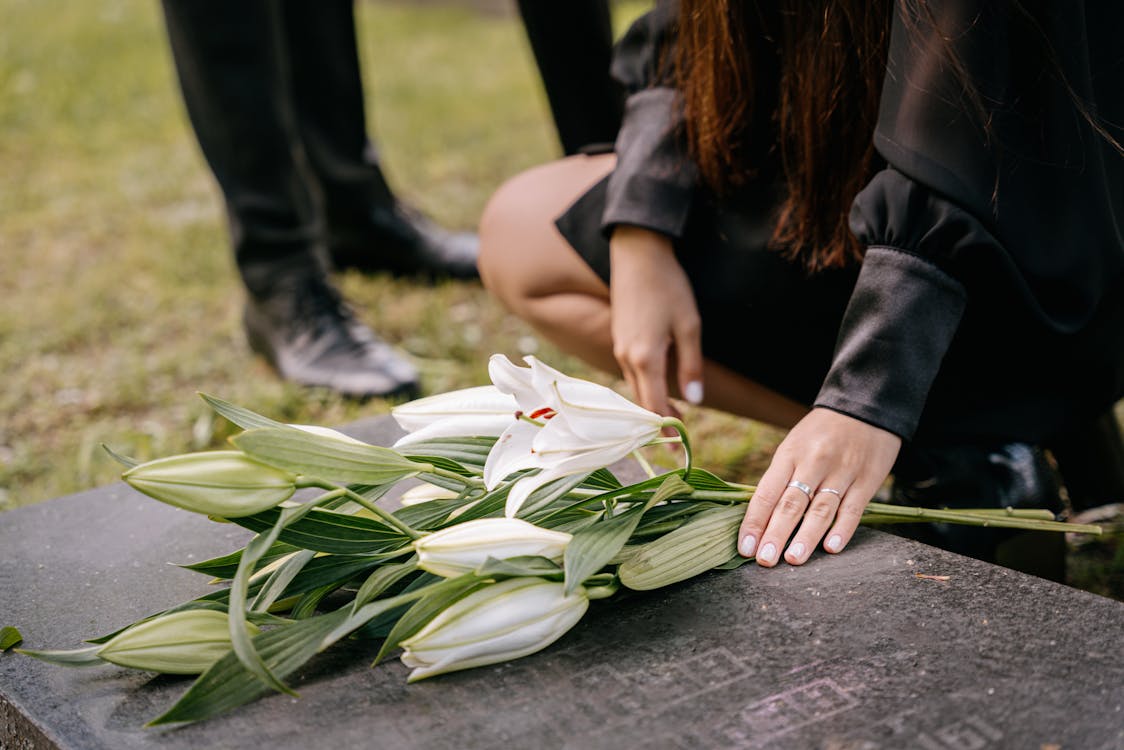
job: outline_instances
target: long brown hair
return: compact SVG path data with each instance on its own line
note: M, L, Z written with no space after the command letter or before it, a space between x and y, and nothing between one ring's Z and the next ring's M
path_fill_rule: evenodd
M813 270L838 267L861 257L862 248L848 229L847 218L853 198L870 179L874 154L872 138L886 66L892 0L779 0L770 21L751 0L682 0L676 68L684 98L687 136L691 151L706 181L721 193L753 176L758 165L748 160L755 99L768 82L759 77L764 62L746 52L763 44L750 44L749 34L773 36L779 58L779 80L773 119L786 192L778 213L771 243Z

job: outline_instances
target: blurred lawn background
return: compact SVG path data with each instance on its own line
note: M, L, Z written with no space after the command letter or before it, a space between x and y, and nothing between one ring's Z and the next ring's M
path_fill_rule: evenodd
M361 405L283 384L247 348L240 327L242 292L233 267L220 197L188 126L170 61L158 2L142 0L65 3L58 0L0 0L0 255L4 260L0 294L0 511L114 481L120 470L99 448L102 443L141 460L222 445L231 427L211 414L195 392L211 393L283 421L333 425L388 411L390 404L376 400ZM489 195L507 176L560 154L531 55L512 5L506 0L399 2L368 0L356 5L370 128L396 191L447 226L472 229ZM446 283L433 287L385 277L348 274L339 281L365 321L416 358L428 393L484 383L489 353L534 354L575 375L621 385L560 354L490 299L478 284ZM758 477L780 435L761 425L701 410L686 413L701 464L733 480ZM1079 560L1079 585L1105 594L1120 588L1122 562L1098 547L1102 561ZM649 4L640 0L615 4L613 18L620 29Z
M376 400L362 405L282 384L247 348L240 326L242 291L233 267L221 199L186 121L166 42L159 4L150 0L107 0L91 3L0 0L0 236L5 270L0 280L0 508L17 507L115 480L120 468L99 449L102 442L141 460L221 445L231 428L211 415L195 392L209 392L284 421L333 424L387 411L390 405ZM544 95L513 2L379 2L358 3L359 41L368 98L369 123L391 180L400 194L449 227L473 228L489 195L507 176L560 155ZM450 282L433 287L386 277L348 274L339 281L366 321L417 359L427 393L486 383L486 359L491 352L535 354L572 373L612 382L551 348L489 298L479 284ZM778 436L768 429L706 412L690 418L708 467L743 476L759 469ZM622 27L646 6L638 1L615 6L615 19Z

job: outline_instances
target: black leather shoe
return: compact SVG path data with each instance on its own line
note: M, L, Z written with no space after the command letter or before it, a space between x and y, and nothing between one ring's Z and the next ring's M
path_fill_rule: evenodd
M476 264L478 253L478 240L475 234L467 232L453 232L443 229L416 210L399 202L386 206L376 206L357 220L329 220L329 256L334 267L338 269L352 268L369 273L387 272L402 276L422 276L430 278L478 279Z
M324 275L312 273L289 278L276 283L266 295L251 295L244 310L244 324L250 346L273 366L282 378L307 386L326 388L351 398L400 396L411 397L418 393L418 373L413 365L359 321Z
M963 445L929 448L908 447L903 451L894 470L892 502L905 505L941 508L1044 508L1056 513L1062 509L1058 477L1039 448L1025 443L1008 443L991 446ZM1058 580L1064 575L1064 537L1056 532L1018 532L1010 530L941 523L926 524L904 524L894 532L961 554Z

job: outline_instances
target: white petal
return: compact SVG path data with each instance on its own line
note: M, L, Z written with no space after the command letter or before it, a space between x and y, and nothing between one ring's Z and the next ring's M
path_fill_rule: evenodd
M609 388L587 381L568 376L544 364L529 355L526 359L532 367L534 389L561 415L565 416L575 434L586 440L604 438L607 430L619 435L634 434L637 430L654 428L658 432L662 417L635 404Z
M502 392L512 395L522 410L529 412L546 405L532 385L532 373L530 369L518 366L511 362L504 354L494 354L489 360L489 375L496 388Z
M403 429L412 431L447 417L462 415L483 415L512 414L518 407L514 399L508 394L501 392L492 385L474 387L431 396L406 403L392 409L392 414Z
M483 475L486 488L492 490L509 475L520 470L539 466L538 459L531 449L534 437L541 429L525 421L517 420L510 425L499 438L486 459Z
M466 437L497 437L514 422L514 410L496 414L462 415L446 418L421 427L401 438L394 444L395 448L437 438Z
M533 492L543 486L555 480L578 473L581 469L571 471L559 470L553 466L536 474L520 478L509 491L505 506L505 517L514 518L522 506Z

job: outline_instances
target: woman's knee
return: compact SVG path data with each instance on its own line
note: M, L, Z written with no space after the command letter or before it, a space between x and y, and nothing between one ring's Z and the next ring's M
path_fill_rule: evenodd
M530 169L510 179L500 187L488 202L480 222L480 254L478 264L484 285L510 308L518 311L527 298L548 293L552 283L563 284L573 253L554 226L554 220L585 190L611 169L611 157L573 157Z

